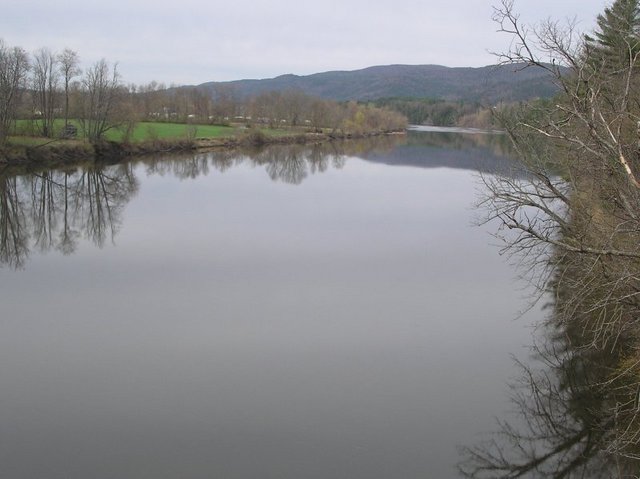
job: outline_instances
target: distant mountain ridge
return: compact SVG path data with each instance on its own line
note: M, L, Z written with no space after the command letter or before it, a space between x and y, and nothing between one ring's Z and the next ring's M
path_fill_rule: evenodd
M332 71L302 76L288 74L269 79L251 80L242 80L223 82L208 82L197 86L211 92L215 97L217 86L228 86L238 98L246 98L270 91L298 90L310 95L322 98L341 101L348 100L372 100L391 97L429 98L451 100L479 101L493 103L500 101L517 101L540 97L550 97L558 91L549 74L540 68L522 68L522 65L505 65L474 68L470 67L448 67L437 65L389 65L385 66L375 66L353 71Z

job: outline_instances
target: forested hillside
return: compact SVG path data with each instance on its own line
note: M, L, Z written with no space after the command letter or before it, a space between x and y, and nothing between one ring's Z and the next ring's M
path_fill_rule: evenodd
M387 66L376 66L354 71L334 71L302 76L289 74L270 79L252 80L242 80L226 82L210 82L199 85L209 91L215 97L222 92L241 98L252 97L264 92L277 91L298 90L306 94L322 98L342 101L353 100L359 101L393 97L412 98L426 98L448 100L476 101L491 104L501 101L515 101L551 96L558 90L552 78L547 72L518 65L487 66L479 68L452 68L435 65L391 65Z

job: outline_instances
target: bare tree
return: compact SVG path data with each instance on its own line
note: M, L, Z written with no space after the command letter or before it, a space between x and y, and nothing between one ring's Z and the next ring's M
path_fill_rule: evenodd
M35 116L39 118L41 133L44 137L52 137L54 133L54 124L57 100L57 91L59 78L58 63L57 56L47 48L41 48L33 54L32 80L34 95Z
M550 449L561 454L563 466L546 475L539 472L538 438L533 434L526 451L513 444L521 457L518 468L511 468L512 461L500 447L492 453L475 452L475 468L467 472L472 477L522 477L533 471L544 477L575 477L564 472L569 457L579 462L586 451L576 453L575 447L587 447L616 461L640 459L640 410L637 399L640 388L640 352L638 341L640 310L640 91L638 31L615 27L606 31L615 37L615 53L605 44L577 32L575 24L548 21L533 29L520 21L511 0L503 0L493 16L502 30L512 38L510 51L499 54L500 62L513 65L514 69L543 68L553 77L561 92L556 98L520 109L496 112L497 117L511 139L520 161L518 175L485 177L486 197L482 203L487 209L487 219L497 219L501 225L498 235L504 239L506 250L520 260L524 272L539 288L540 293L552 294L556 302L555 319L564 329L566 337L576 340L566 332L570 328L580 329L583 334L577 346L579 355L597 359L604 352L616 352L605 373L592 379L586 388L606 396L608 400L599 405L598 438L581 431L579 422L569 449ZM549 398L542 395L529 404L537 414L549 417ZM623 2L632 6L627 11L636 16L638 0L618 0L609 8L618 8ZM571 426L562 415L552 428L556 431ZM555 397L565 395L572 402L570 391L559 389ZM503 428L503 432L514 437L513 430ZM600 33L604 24L599 20Z
M214 102L213 105L213 115L217 117L219 121L224 121L225 118L233 118L237 113L239 109L239 101L233 86L225 84L215 84L213 88L212 94Z
M65 48L62 53L58 55L58 66L64 82L65 101L64 112L64 116L65 128L69 120L69 108L70 88L70 84L74 77L80 75L81 71L79 67L79 58L78 53L68 48Z
M561 95L552 101L518 111L497 114L513 143L526 174L515 177L485 177L488 194L484 203L491 218L497 218L509 234L504 236L509 250L521 254L533 264L548 266L549 249L589 262L591 268L613 261L624 262L628 268L636 268L640 260L640 184L637 179L639 158L637 125L640 118L640 92L635 87L640 79L636 72L638 59L635 52L628 58L626 69L614 73L588 60L589 44L570 25L563 29L558 24L549 22L534 31L522 25L513 10L512 2L505 0L495 13L502 30L513 35L512 51L500 56L504 62L513 63L516 68L536 67L545 69L553 75L561 90ZM607 332L603 330L602 345L607 341ZM608 333L616 335L615 328L611 328Z
M25 51L18 47L10 48L0 38L0 145L5 143L11 124L15 119L16 110L19 102L20 97L25 87L29 65L28 57Z
M81 119L82 126L88 139L92 142L97 142L103 139L106 132L117 125L116 112L120 95L120 77L117 71L117 64L111 68L103 58L86 71L83 81L83 115Z

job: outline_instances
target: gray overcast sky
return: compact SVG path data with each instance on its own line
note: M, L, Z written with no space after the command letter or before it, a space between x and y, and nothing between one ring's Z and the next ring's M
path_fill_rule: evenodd
M115 0L104 2L69 0L21 0L4 2L0 19L0 36L9 46L20 46L31 52L43 46L58 51L66 47L77 50L85 66L104 57L111 62L117 61L124 82L145 83L154 80L167 83L190 84L247 78L267 78L287 73L303 75L330 70L350 70L376 65L400 63L409 64L440 64L448 66L482 66L496 62L488 51L505 50L509 38L496 32L496 26L491 20L492 8L499 0L406 0L393 2L378 0L180 0ZM581 29L592 29L595 17L609 3L602 0L516 0L516 9L528 23L536 23L549 17L558 19L577 18Z

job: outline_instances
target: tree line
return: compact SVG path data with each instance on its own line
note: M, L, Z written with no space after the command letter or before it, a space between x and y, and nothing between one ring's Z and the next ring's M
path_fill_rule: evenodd
M77 124L81 134L91 142L103 140L106 132L115 128L122 129L126 140L138 121L155 121L227 124L237 122L268 127L288 128L329 129L349 134L404 129L407 119L399 113L372 105L361 105L354 102L343 103L315 98L298 91L269 92L247 99L238 98L233 89L219 86L212 91L201 87L168 86L154 81L144 85L124 84L117 65L102 59L84 70L80 69L80 57L76 51L68 49L56 53L44 47L29 55L22 47L11 47L0 38L0 145L5 143L10 134L28 134L51 138L75 135Z
M394 97L390 98L383 98L373 101L374 105L381 108L387 108L398 112L405 116L411 124L422 125L492 128L498 126L491 112L491 108L478 102L458 101L430 98L413 98Z
M123 91L116 65L111 66L104 60L100 60L83 72L79 68L79 55L69 48L57 54L46 48L41 48L30 56L22 47L10 47L0 38L0 144L4 144L9 134L15 131L15 122L19 119L28 119L33 120L32 126L40 136L51 138L56 134L54 124L56 119L63 119L66 128L72 115L79 121L87 138L92 141L99 140L115 121L122 118L122 97Z

